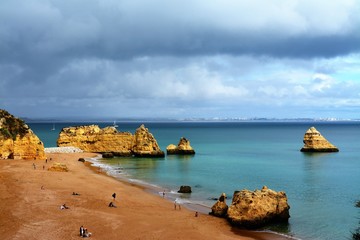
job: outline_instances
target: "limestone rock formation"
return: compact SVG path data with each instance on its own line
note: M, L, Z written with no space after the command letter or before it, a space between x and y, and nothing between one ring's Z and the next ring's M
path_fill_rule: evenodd
M179 190L178 189L178 193L191 193L192 191L190 186L181 186Z
M193 148L191 147L190 142L189 140L183 137L181 137L179 142L177 146L176 146L173 144L168 145L167 149L167 154L172 154L187 155L191 155L195 154L195 152Z
M248 228L256 228L261 227L269 223L280 222L287 222L290 217L289 212L290 207L287 202L287 195L283 192L276 192L264 186L261 190L250 191L248 190L236 191L233 196L232 203L229 207L227 213L227 217L230 223L237 226Z
M0 159L9 159L42 160L46 158L44 151L44 145L40 140L26 124L23 120L15 117L6 111L0 109Z
M227 215L228 205L226 203L226 194L224 193L222 193L218 201L212 206L210 214L219 217L225 217Z
M65 165L67 164L59 163L54 163L50 168L49 166L48 171L64 172L68 172L69 170L67 166Z
M304 141L304 147L300 150L303 152L338 152L339 150L337 147L332 144L321 135L319 131L317 131L315 127L311 127L311 128L307 130L304 136L303 143Z
M59 147L72 146L77 147L87 152L107 153L111 153L116 156L132 156L132 155L144 157L148 156L161 157L165 155L160 149L153 135L142 125L137 129L135 135L128 132L118 132L116 128L112 126L101 129L96 125L89 125L87 126L82 126L63 128L61 131L57 140L57 144Z
M142 157L164 157L164 153L160 148L155 138L154 137L143 124L136 130L132 149L132 151L135 156Z

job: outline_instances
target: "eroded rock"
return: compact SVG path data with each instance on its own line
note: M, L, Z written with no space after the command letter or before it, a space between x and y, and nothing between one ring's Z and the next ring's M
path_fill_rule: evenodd
M303 139L304 145L301 149L302 152L337 152L340 150L323 137L319 131L317 131L315 127L310 127L306 132Z
M178 189L178 193L191 193L192 191L190 186L181 186L179 190Z
M63 172L68 172L69 170L67 166L65 165L67 164L59 163L54 163L50 168L49 166L48 171Z
M15 117L6 111L0 109L0 159L9 159L42 160L46 158L44 150L44 146L42 142L25 123L24 121L20 119Z
M168 145L167 149L167 154L171 155L172 154L187 155L191 155L195 154L195 152L193 148L191 147L190 142L189 140L183 137L181 137L179 142L177 146L176 146L173 144Z
M136 131L135 133L132 151L135 156L142 157L164 157L164 153L160 148L155 138L154 137L144 125L142 124Z
M270 223L283 222L287 222L290 217L289 212L290 207L287 202L287 197L285 192L276 192L264 186L261 190L250 191L248 190L236 191L233 196L232 203L229 207L227 211L227 217L230 223L237 226L241 227L250 228L258 228Z
M225 217L227 215L228 205L226 203L226 194L224 193L222 193L217 202L212 206L211 210L212 210L210 214L219 217Z
M62 129L57 140L57 144L59 147L72 146L77 147L86 152L106 153L110 153L116 156L133 156L133 155L141 157L163 157L164 153L158 145L156 140L144 125L141 125L136 131L135 135L128 132L120 132L113 126L103 128L103 129L96 125L89 125L87 126L68 127Z

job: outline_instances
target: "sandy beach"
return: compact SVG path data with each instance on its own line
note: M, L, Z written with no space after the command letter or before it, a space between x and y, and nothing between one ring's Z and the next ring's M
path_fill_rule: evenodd
M0 233L1 239L79 239L79 229L82 224L92 234L91 239L245 239L288 239L275 234L246 231L240 231L231 227L226 220L202 214L196 217L194 212L183 207L181 210L174 210L173 203L159 196L147 192L141 187L117 180L102 173L77 160L81 157L91 157L96 155L89 153L47 153L48 161L2 160L0 162ZM46 169L56 162L65 163L68 167L70 172L53 172ZM112 193L118 194L114 202L117 208L111 208L107 206L113 200ZM60 206L65 203L70 209L61 210ZM72 195L73 191L81 195ZM35 162L36 169L32 168Z

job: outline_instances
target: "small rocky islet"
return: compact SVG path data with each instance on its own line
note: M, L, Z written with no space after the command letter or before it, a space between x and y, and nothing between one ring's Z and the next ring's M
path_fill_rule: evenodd
M184 137L181 137L177 146L173 144L168 145L166 149L168 155L193 155L195 154L195 150L191 147L190 142L189 140Z
M304 152L338 152L339 150L337 147L332 144L324 137L321 134L315 127L310 127L305 133L303 141L304 145L302 149L299 151Z

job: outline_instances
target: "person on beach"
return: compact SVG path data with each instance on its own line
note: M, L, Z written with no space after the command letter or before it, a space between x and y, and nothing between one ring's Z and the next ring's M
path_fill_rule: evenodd
M84 233L84 229L83 224L80 228L80 236L83 237Z
M163 199L165 196L165 189L162 194L163 194Z
M65 205L67 204L63 203L65 204L61 205L60 209L62 210L65 209L69 209L69 207Z
M198 212L196 210L195 214L195 217L198 217Z
M88 232L87 228L84 228L83 238L84 237L89 237L93 234L89 232Z
M174 209L176 210L178 206L179 210L181 210L181 208L180 201L177 197L174 202Z
M34 162L33 165L34 171L36 168L36 166Z
M112 195L114 202L116 198L116 193L113 193Z

